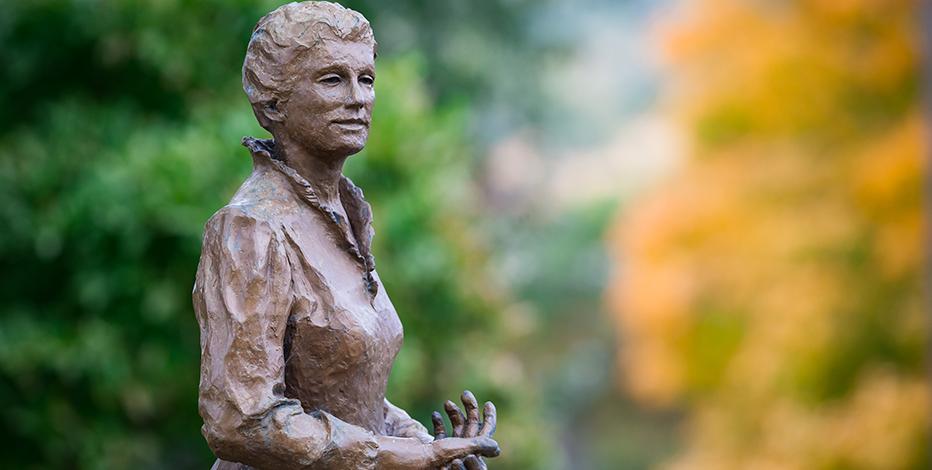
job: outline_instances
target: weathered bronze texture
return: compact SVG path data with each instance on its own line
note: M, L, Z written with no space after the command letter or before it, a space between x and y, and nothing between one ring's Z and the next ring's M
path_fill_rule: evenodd
M201 367L199 404L204 436L218 458L216 469L367 469L486 468L480 456L493 457L500 451L492 437L496 421L495 406L486 402L480 424L478 404L470 392L462 394L466 415L450 401L444 406L454 427L448 437L439 414L433 416L436 439L420 424L385 398L387 379L402 342L402 325L377 275L370 247L373 234L371 210L360 189L341 173L345 160L362 149L368 136L374 97L376 44L369 23L358 13L327 1L286 4L263 17L254 29L243 66L243 84L259 123L273 135L273 139L243 138L243 144L252 152L254 170L232 199L207 222L193 295L194 306L201 332Z

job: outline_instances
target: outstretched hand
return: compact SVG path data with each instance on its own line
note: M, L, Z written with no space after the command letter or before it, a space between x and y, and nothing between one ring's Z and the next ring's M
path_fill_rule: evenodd
M492 439L487 437L461 438L450 438L425 444L414 438L405 438L390 436L376 436L378 447L376 468L380 470L401 470L435 468L446 466L455 460L462 460L472 456L481 455L491 457L497 456L500 452L498 444Z
M449 437L459 438L492 437L496 429L497 419L495 405L488 401L483 405L482 419L480 423L478 403L474 395L468 390L463 392L461 398L465 411L465 415L456 404L449 400L445 402L444 408L450 420L452 434L448 435L441 414L437 412L432 413L432 419L434 430L435 440L440 440ZM480 456L474 454L461 459L455 459L447 466L443 467L444 470L486 470L487 466Z

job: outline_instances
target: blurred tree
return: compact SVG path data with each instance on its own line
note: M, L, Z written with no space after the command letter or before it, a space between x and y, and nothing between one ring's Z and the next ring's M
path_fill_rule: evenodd
M918 1L802 0L789 1L704 0L684 5L667 32L672 79L667 104L694 136L694 155L679 174L634 206L620 221L616 244L620 273L611 292L622 340L619 360L629 388L647 404L685 406L690 412L686 449L670 468L928 469L929 393L925 349L927 334L921 289L923 251L921 199L922 164L927 142L918 97Z
M238 146L242 135L262 135L240 90L239 71L248 35L259 16L282 2L211 0L195 2L6 1L0 27L0 175L0 313L0 420L0 462L4 468L207 468L212 458L200 435L197 412L198 336L189 298L204 221L226 202L251 168L247 151ZM497 468L546 468L550 458L548 428L540 422L534 386L500 379L501 361L508 362L505 333L496 333L510 299L488 270L485 245L474 216L477 202L469 181L475 153L465 132L470 111L455 99L458 92L442 78L428 85L420 78L434 68L433 54L392 54L389 46L379 62L379 99L370 144L365 154L351 159L347 170L373 201L377 235L374 249L381 275L406 326L406 341L391 381L389 395L421 420L468 385L482 399L495 399L502 417L498 435L505 448ZM519 15L527 3L502 1L433 23L405 17L419 28L438 28L431 41L454 19L463 23L458 33L497 41L495 25ZM408 10L373 1L347 3L364 11L375 23Z

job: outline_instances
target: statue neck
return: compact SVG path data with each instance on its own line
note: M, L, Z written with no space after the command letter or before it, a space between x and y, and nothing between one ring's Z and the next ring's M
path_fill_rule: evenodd
M283 161L292 168L311 185L322 202L337 208L342 208L340 203L339 188L343 167L347 157L336 157L328 155L318 155L311 152L307 149L287 139L280 140L276 138L277 157Z

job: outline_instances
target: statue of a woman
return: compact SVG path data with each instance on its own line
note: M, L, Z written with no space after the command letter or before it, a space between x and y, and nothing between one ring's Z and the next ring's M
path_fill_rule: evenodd
M454 429L447 438L439 414L433 416L436 437L385 398L387 378L402 341L402 326L374 268L370 247L372 235L370 208L361 191L341 173L345 160L362 149L368 137L374 94L376 44L368 22L358 13L324 1L284 4L260 20L250 40L243 68L243 84L259 123L273 135L273 140L243 138L251 152L255 168L228 205L218 211L206 225L193 299L201 334L201 365L199 406L206 441L220 459L213 468L312 469L415 469L445 467L485 468L479 456L494 457L500 451L494 439L495 409L487 402L482 424L474 396L464 392L465 415L450 401L445 405Z

